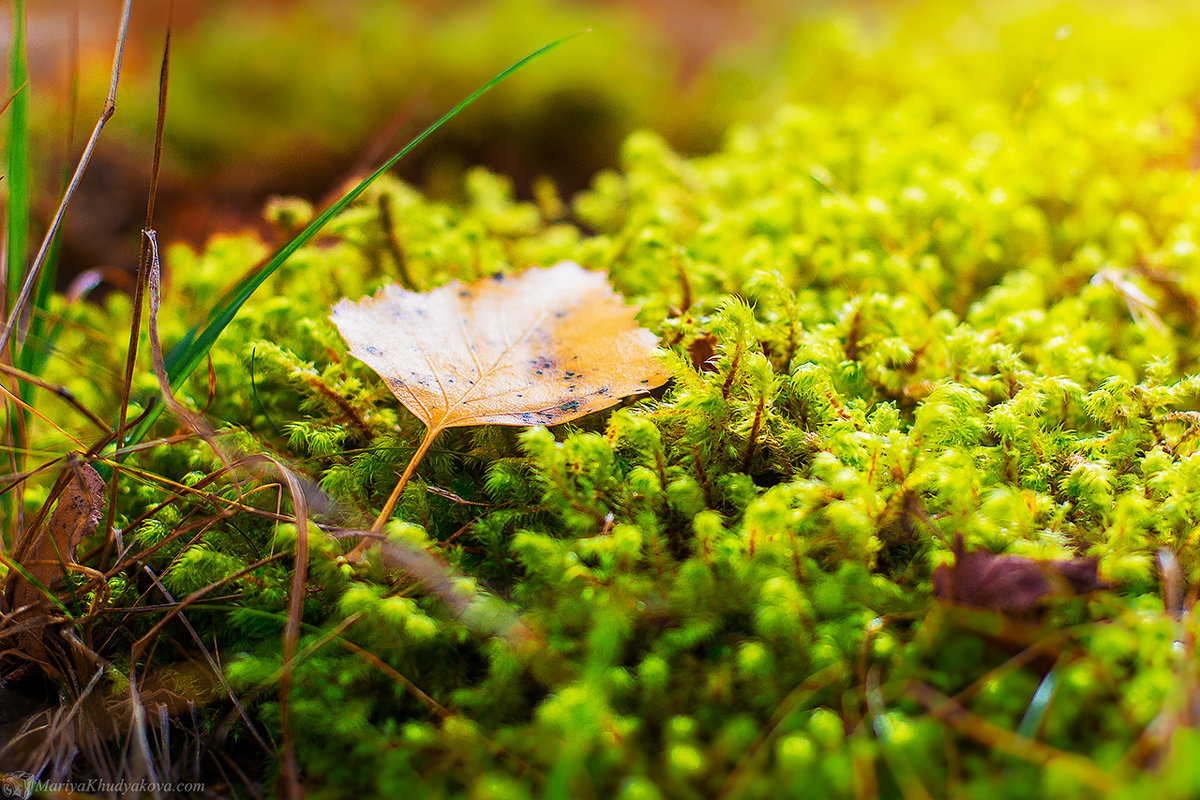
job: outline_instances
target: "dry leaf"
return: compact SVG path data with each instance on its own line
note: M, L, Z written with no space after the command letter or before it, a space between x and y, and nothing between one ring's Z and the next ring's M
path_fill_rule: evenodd
M697 371L716 372L716 345L719 341L715 335L705 333L699 336L689 344L687 351L692 364Z
M28 663L39 664L49 676L58 674L51 652L62 654L62 639L51 646L47 626L55 621L50 598L45 594L75 563L75 552L82 539L94 531L104 505L106 484L95 470L72 455L69 459L70 474L58 496L57 504L43 525L36 522L26 530L7 561L20 567L9 571L0 608L8 614L0 616L16 634L16 649Z
M1052 594L1082 594L1111 587L1097 575L1098 559L1082 558L1058 560L1037 560L1020 557L996 555L986 551L964 552L962 538L958 536L954 545L955 559L953 566L941 565L935 570L933 578L935 596L943 600L984 608L999 610L1027 611L1037 607L1042 599Z
M602 273L589 271L570 261L547 268L532 268L517 276L496 275L465 285L456 281L424 294L392 285L359 302L339 301L331 316L352 352L381 375L402 403L427 425L426 436L373 529L378 532L414 467L438 432L447 428L477 424L554 425L612 406L622 398L661 385L667 378L655 355L656 337L635 324L635 311L610 289Z
M515 277L496 276L467 285L454 282L425 294L408 291L392 284L356 304L344 299L334 307L332 318L354 354L381 375L402 403L432 429L476 424L553 425L614 405L624 396L649 390L667 379L654 356L655 336L636 326L632 310L608 286L603 275L564 261L554 267L531 269Z
M15 560L30 576L45 588L64 575L64 565L75 563L74 552L83 538L94 531L104 504L106 484L94 468L87 464L79 464L73 467L74 473L65 486L47 523L38 530L27 531L23 540L14 553ZM25 605L43 603L47 600L39 589L15 570L10 573L6 592L8 608L15 609Z

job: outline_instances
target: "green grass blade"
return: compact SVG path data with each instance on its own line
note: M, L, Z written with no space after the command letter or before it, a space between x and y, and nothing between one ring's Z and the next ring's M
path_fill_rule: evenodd
M56 288L61 241L60 232L52 240L30 309L29 326L21 346L20 367L31 374L40 375L51 355L59 328L58 320L50 321L50 306ZM23 399L28 400L32 393L32 386L22 386L30 390L29 395L23 394Z
M14 0L11 7L11 24L12 34L8 67L9 88L15 92L8 110L8 121L6 179L7 185L6 232L7 296L6 311L11 308L20 290L27 261L32 199L32 185L29 132L29 77L26 45L25 8L24 0ZM19 347L14 339L12 346L13 364L18 363Z
M32 179L29 126L30 80L26 47L26 28L24 0L15 0L12 9L13 45L11 49L8 67L9 86L15 88L10 107L7 155L8 203L6 214L7 301L5 308L10 314L24 278L29 256L29 243L32 201ZM10 352L13 365L35 375L39 375L48 357L49 347L44 341L45 315L55 288L57 248L53 248L51 262L39 277L34 303L30 310L28 335L19 341L15 337L11 342ZM20 398L31 403L35 392L34 385L24 383L19 386Z
M21 347L22 368L33 375L40 375L53 351L55 338L59 329L58 321L50 322L48 313L57 284L59 257L61 252L62 232L60 228L52 238L32 302L29 318L29 327ZM62 166L59 178L59 196L67 195L72 177L69 158L74 149L74 135L79 99L80 80L79 33L79 21L76 13L69 44L68 61L71 65L68 107L69 119L66 129L64 153L66 157ZM24 385L21 389L30 391L22 397L28 402L32 396L32 386Z
M171 387L176 390L203 360L219 336L235 317L250 296L293 254L316 235L326 223L350 204L372 183L429 136L491 88L528 63L578 35L579 31L545 45L507 68L470 94L391 157L387 161L318 216L300 233L278 249L262 268L248 275L228 291L215 306L203 328L198 332L194 329L167 354L165 362ZM144 418L128 435L125 445L139 442L162 410L160 406Z
M8 87L12 95L7 109L8 123L6 134L5 195L4 223L5 227L4 257L7 273L3 288L4 298L2 318L11 313L22 284L27 265L32 202L32 184L29 127L30 89L27 50L24 0L13 0L11 7L11 32L8 66ZM0 438L10 449L6 464L14 474L22 470L24 446L23 436L30 414L17 404L8 404L9 408ZM0 499L0 516L16 519L15 509L20 503L19 494ZM21 347L14 336L8 352L11 365L20 363ZM10 386L28 401L29 385ZM0 549L5 546L4 535L13 531L0 532Z
M61 319L48 323L48 312L56 289L62 241L61 228L53 237L32 304L29 328L21 353L23 361L22 368L34 375L40 375L54 348L54 343L60 328ZM67 129L64 153L69 154L73 152L75 122L78 105L80 77L78 30L77 19L69 53L72 66L69 96L70 121ZM59 195L65 195L69 190L71 179L71 170L68 162L64 162L59 179Z

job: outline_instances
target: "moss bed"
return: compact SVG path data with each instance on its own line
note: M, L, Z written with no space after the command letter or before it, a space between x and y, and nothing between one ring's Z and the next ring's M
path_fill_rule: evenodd
M545 183L532 201L516 201L504 177L472 171L463 205L438 204L387 178L271 278L222 337L186 395L241 452L271 452L312 482L309 570L288 723L309 797L656 798L1193 797L1200 788L1192 588L1200 577L1200 383L1196 332L1200 293L1200 185L1194 177L1197 119L1189 94L1044 66L1050 35L1027 47L1030 81L974 81L959 61L920 71L838 47L813 55L870 87L830 101L782 107L767 121L732 129L719 153L684 159L648 131L626 140L619 169L597 175L589 191L563 200ZM446 566L437 576L337 560L350 544L338 531L370 524L423 431L367 366L349 357L327 313L340 297L358 298L406 273L418 289L565 259L604 272L659 338L672 379L662 390L554 429L486 427L443 432L402 497L387 533L397 553L436 555ZM279 551L289 555L238 578L185 612L265 737L280 742L278 690L296 528L261 515L225 512L236 497L273 512L287 497L267 474L240 485L205 479L222 465L203 441L191 440L138 452L120 494L117 524L177 599ZM1023 614L948 604L932 596L932 572L964 547L1043 560L1095 556L1109 591L1054 597ZM48 372L93 408L118 398L124 343L96 335L129 319L129 298L112 295L104 307L73 305L58 347L77 359ZM199 253L180 246L167 252L164 337L173 342L231 279L268 252L254 236L223 236ZM265 756L220 696L199 707L197 728L247 765ZM155 617L111 615L94 623L116 666ZM109 583L114 609L164 600L133 570ZM175 621L143 670L194 658L192 638ZM1082 31L1083 51L1119 39L1119 31ZM307 207L282 201L268 211L281 225ZM139 379L142 400L158 391L148 368ZM186 494L139 473L201 488ZM279 767L257 767L269 784Z

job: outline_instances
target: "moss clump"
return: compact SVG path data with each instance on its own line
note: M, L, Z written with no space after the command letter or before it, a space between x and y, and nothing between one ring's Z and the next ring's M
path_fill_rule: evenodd
M662 395L556 429L462 428L440 437L402 498L388 536L409 552L434 552L449 564L449 588L438 598L406 573L357 575L337 562L333 532L314 532L299 658L294 666L289 722L312 796L423 794L480 797L997 797L1190 796L1197 740L1175 714L1192 686L1192 623L1167 614L1155 556L1177 560L1188 587L1200 580L1197 325L1200 189L1186 163L1198 130L1189 105L1147 104L1135 85L1050 80L1030 98L1000 86L972 95L953 76L874 103L866 91L834 103L783 107L770 123L733 130L720 153L685 160L648 132L628 139L619 170L599 175L563 222L556 204L516 202L504 178L472 172L464 206L433 203L400 182L384 181L273 277L212 351L213 397L198 379L190 393L244 450L278 452L333 498L314 518L333 527L371 519L422 433L366 366L348 358L326 314L332 302L398 279L399 261L418 288L568 258L606 272L661 338L674 380ZM215 517L238 492L221 482L187 497L131 482L122 497L121 522L146 544L170 540L149 559L180 594L294 544L294 533L259 515ZM1051 602L1035 619L945 607L931 598L930 576L960 534L969 547L1044 559L1094 554L1117 591ZM269 691L278 679L290 567L277 561L235 581L223 603L188 610L260 722L277 733L278 708ZM225 238L202 253L173 249L168 307L194 306L258 253L256 242ZM139 452L136 465L186 484L220 466L201 442ZM128 315L122 299L105 309L75 311L81 324L60 341L107 374L119 355L85 333ZM110 402L115 387L65 372L59 377L90 404ZM714 346L711 360L694 364L688 347L701 338Z

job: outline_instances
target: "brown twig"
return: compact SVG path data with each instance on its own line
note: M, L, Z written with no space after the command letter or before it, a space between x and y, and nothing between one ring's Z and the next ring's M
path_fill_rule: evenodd
M753 458L756 448L756 444L760 429L765 402L765 393L760 398L757 405L746 449L742 471L749 474Z
M132 305L130 330L122 391L115 441L119 449L123 442L125 434L129 401L139 342L144 299L150 278L150 246L153 240L143 236L141 241L137 277ZM145 230L153 230L154 214L161 158L169 73L171 19L169 17L160 69L159 92L156 122L156 131L150 183L148 194ZM111 551L115 521L115 502L109 504L109 510L105 521L101 564L106 562ZM110 481L110 496L115 499L120 469L120 452L113 454Z
M30 384L49 392L72 406L102 431L106 433L110 430L109 424L88 409L64 386L49 383L25 371L0 361L0 371L12 377Z

